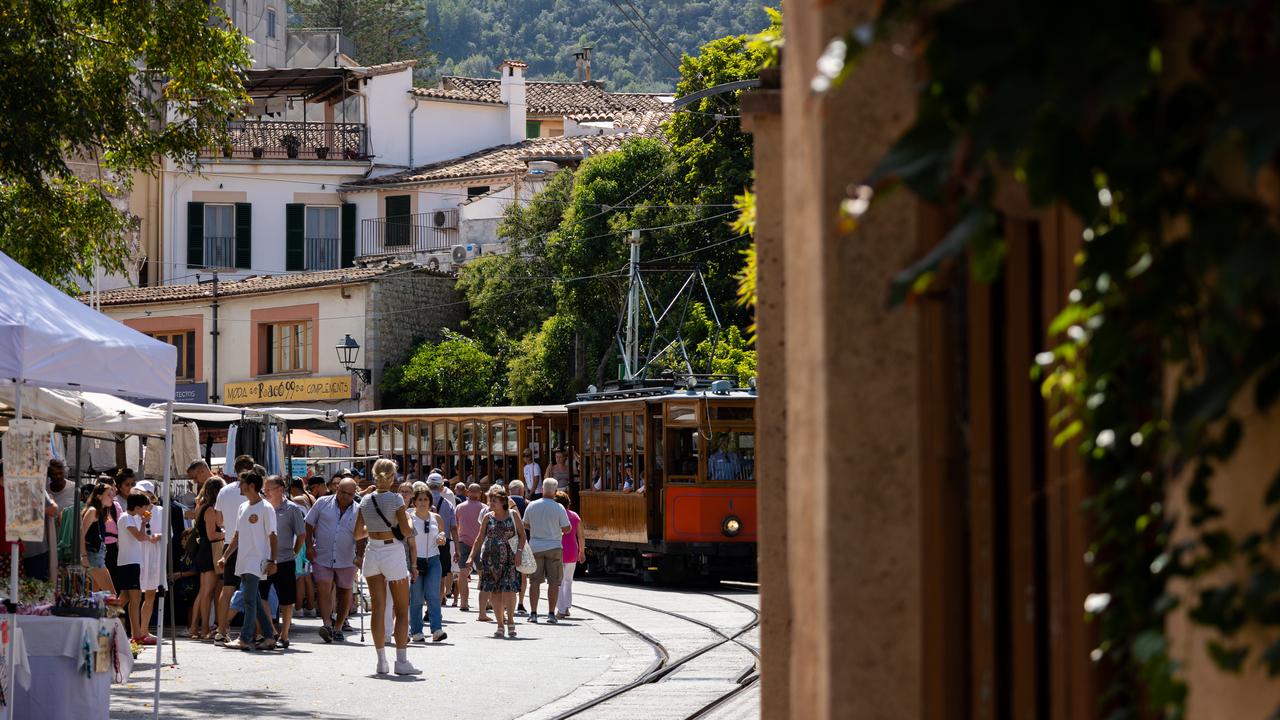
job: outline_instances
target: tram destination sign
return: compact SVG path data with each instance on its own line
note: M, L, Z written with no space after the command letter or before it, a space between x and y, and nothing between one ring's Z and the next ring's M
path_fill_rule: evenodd
M322 377L301 377L271 380L260 380L225 383L222 401L230 405L243 405L351 399L352 395L351 375Z

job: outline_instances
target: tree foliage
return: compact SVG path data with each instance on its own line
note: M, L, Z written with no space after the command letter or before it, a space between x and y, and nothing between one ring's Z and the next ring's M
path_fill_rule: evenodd
M296 0L290 3L294 27L327 28L342 28L343 35L355 45L355 59L365 65L371 65L406 60L417 60L419 64L415 71L415 77L428 77L435 61L427 31L427 16L422 3L417 0Z
M518 4L502 0L424 0L431 42L440 59L439 73L488 77L502 59L515 58L530 63L530 77L559 80L575 80L575 68L572 55L584 45L594 46L593 79L605 81L611 90L669 91L679 75L630 23L612 0L583 0L571 3L554 0L529 0ZM677 56L695 52L702 44L720 36L741 34L762 25L765 19L758 0L655 0L636 4L657 35L665 41Z
M576 170L559 172L527 205L510 205L498 230L511 251L465 264L458 283L472 310L466 328L505 367L502 395L514 402L564 401L590 384L600 385L617 376L620 361L616 339L626 287L630 229L642 228L642 262L682 263L700 268L725 329L717 337L703 301L679 304L663 325L669 341L681 327L697 373L737 374L742 383L754 375L754 352L740 327L749 323L749 312L736 303L737 277L744 269L747 234L729 225L738 212L733 203L751 181L751 139L740 132L736 93L696 103L668 123L665 142L640 137L624 143L618 151L586 159ZM681 94L753 76L766 59L766 50L750 47L750 37L730 37L707 42L698 56L683 59ZM652 269L644 277L654 312L659 314L689 276L689 268ZM686 373L689 368L666 357L655 366ZM641 333L653 336L647 319ZM644 349L656 355L661 346Z
M184 167L196 166L199 150L220 144L227 127L246 99L237 73L249 63L244 37L217 22L222 12L206 0L160 0L144 3L106 3L77 0L0 0L0 51L5 59L5 92L0 95L0 248L48 281L69 290L77 277L89 277L96 262L108 272L123 272L132 220L111 202L127 194L134 174L154 171L165 155Z
M479 342L446 328L439 342L424 342L417 346L405 364L390 368L384 377L380 388L387 403L392 406L413 407L466 407L489 404L493 398L493 388L497 366L496 359L482 349Z
M820 90L855 69L862 52L906 23L918 23L921 79L916 118L870 178L848 178L856 189L845 205L851 217L876 210L868 201L901 184L925 199L956 208L959 221L939 247L893 280L898 298L928 289L933 271L967 249L976 275L989 276L1000 268L1004 245L993 206L999 178L1012 176L1036 206L1064 205L1085 223L1076 288L1050 330L1053 347L1036 357L1044 393L1063 409L1056 417L1062 443L1077 437L1098 491L1087 503L1099 527L1089 552L1101 589L1090 610L1101 635L1095 654L1115 670L1100 713L1110 717L1183 716L1186 693L1165 637L1165 615L1180 602L1166 586L1171 577L1192 578L1198 593L1187 602L1191 620L1219 631L1204 650L1225 672L1238 672L1252 662L1280 676L1280 611L1280 475L1258 501L1271 509L1270 531L1245 534L1225 525L1213 491L1215 476L1245 439L1240 407L1264 415L1280 398L1280 228L1274 187L1280 168L1280 121L1273 69L1280 56L1280 6L1272 3L1158 2L1064 5L975 0L962 3L890 3L875 24L855 29L829 45L812 85ZM1175 517L1165 509L1176 472L1188 474L1185 516Z

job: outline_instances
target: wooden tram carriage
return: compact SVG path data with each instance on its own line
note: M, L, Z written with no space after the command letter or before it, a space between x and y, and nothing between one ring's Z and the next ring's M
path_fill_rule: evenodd
M376 455L394 459L407 478L424 481L432 468L440 468L448 479L507 481L522 478L523 451L528 448L543 468L550 463L549 448L566 445L568 433L567 411L564 405L539 406L408 409L379 410L345 415L353 434L353 451L358 455Z
M579 453L578 506L587 540L589 566L612 571L631 571L668 580L697 575L754 576L756 555L757 513L754 468L755 451L754 392L696 389L685 392L663 387L585 394L569 407L571 438Z
M528 447L544 471L552 461L551 449L573 449L571 493L583 521L589 568L609 572L631 572L668 581L698 575L750 577L755 573L757 523L755 456L755 392L724 389L717 384L716 389L640 388L582 395L571 405L383 410L349 415L356 454L395 458L406 476L418 481L436 466L450 479L505 481L522 478L522 452Z

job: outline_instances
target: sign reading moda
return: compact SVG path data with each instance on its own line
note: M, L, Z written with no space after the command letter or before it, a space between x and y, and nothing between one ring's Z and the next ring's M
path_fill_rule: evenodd
M275 380L224 383L223 402L230 405L271 404L275 403L350 399L352 395L351 377L347 375L326 377L304 377Z

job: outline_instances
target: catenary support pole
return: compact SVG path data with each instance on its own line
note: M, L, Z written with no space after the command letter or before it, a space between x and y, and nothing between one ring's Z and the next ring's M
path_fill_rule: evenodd
M70 567L79 567L82 561L80 553L81 521L80 516L82 511L81 498L81 469L80 464L83 430L77 430L75 436L75 459L73 465L74 491L73 504L74 508L73 517L73 528L72 557Z

